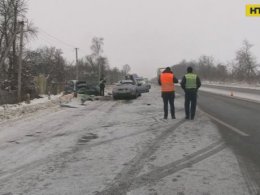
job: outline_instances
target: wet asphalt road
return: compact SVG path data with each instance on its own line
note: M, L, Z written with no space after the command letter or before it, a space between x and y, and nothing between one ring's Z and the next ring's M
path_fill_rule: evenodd
M249 135L250 136L242 136L221 125L218 125L220 133L226 142L233 150L237 157L241 169L244 174L244 179L245 177L249 185L256 186L258 187L248 187L252 190L251 194L259 194L260 184L260 104L231 98L212 94L204 92L200 92L198 103L200 108L210 114L214 116L232 126ZM253 180L255 184L251 184Z
M260 124L260 104L252 102L237 99L226 96L217 95L201 91L199 92L198 103L200 108L206 112L234 127L235 127L243 132L250 135L250 137L258 137L260 141L260 130L259 132Z
M233 98L226 96L214 94L202 91L199 91L198 96L198 105L202 110L211 115L232 126L236 128L249 135L249 139L255 140L254 143L260 143L260 103L251 102ZM180 87L177 87L177 93L184 94ZM260 153L260 146L259 151Z
M227 96L223 96L209 93L201 91L199 91L198 98L198 105L200 109L209 114L232 126L249 135L250 136L242 136L235 132L220 124L216 123L222 136L226 143L235 153L240 164L240 168L250 176L248 180L249 186L252 179L258 187L259 190L260 186L260 104L242 100L235 99ZM177 92L183 94L183 91L177 86ZM252 194L257 194L253 190Z

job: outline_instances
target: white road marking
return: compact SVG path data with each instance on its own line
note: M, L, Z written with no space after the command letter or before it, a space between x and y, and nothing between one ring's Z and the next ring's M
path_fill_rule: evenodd
M250 136L250 135L244 132L243 131L236 128L217 118L207 113L201 109L199 109L201 112L213 120L224 126L233 131L236 133L237 133L242 136Z

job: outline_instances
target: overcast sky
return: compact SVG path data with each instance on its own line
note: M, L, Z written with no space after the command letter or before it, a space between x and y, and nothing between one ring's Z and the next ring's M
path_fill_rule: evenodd
M184 59L188 60L197 59L202 55L209 55L214 57L217 62L226 62L234 59L236 50L240 48L244 39L247 39L250 43L254 44L253 51L259 62L260 48L260 18L245 17L245 5L249 3L259 3L259 1L247 0L28 0L28 17L39 30L38 38L31 41L30 48L36 48L42 46L54 46L63 50L65 58L72 62L75 58L74 46L79 48L79 58L91 53L90 52L91 39L96 36L104 38L104 54L109 60L111 67L117 67L121 68L125 64L129 64L132 68L131 72L150 78L156 76L156 68L173 65Z

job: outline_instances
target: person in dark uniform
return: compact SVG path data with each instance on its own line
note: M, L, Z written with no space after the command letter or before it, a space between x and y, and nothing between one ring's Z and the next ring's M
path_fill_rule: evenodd
M100 91L100 96L104 96L105 84L106 82L104 78L101 78L99 83Z
M178 83L178 81L175 77L173 73L170 68L171 67L167 67L160 75L158 82L159 82L159 85L161 85L161 89L164 106L164 119L167 119L168 117L168 102L170 105L171 115L172 119L175 119L175 109L174 105L175 93L175 87L174 83Z
M182 78L181 85L185 93L185 109L186 119L189 119L194 120L196 110L197 100L197 94L199 87L200 89L201 83L200 79L195 73L194 75L192 67L188 67L187 70L187 74Z

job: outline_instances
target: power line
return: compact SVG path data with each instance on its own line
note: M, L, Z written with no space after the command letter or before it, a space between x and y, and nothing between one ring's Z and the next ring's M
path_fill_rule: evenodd
M40 34L40 36L38 36L38 40L39 39L46 43L46 45L51 46L53 46L55 43L54 44L53 40L49 39L47 36L43 36L43 34ZM70 48L66 49L68 48L62 48L62 51L66 51L69 52L67 51L71 52L75 52L75 48L68 47ZM81 50L79 51L83 51L85 53L84 57L85 56L89 53L85 50L80 49L82 48L77 48Z
M52 41L56 40L56 42L62 43L64 45L70 48L72 52L75 48L77 48L84 52L86 56L88 52L86 52L86 50L77 47L72 44L66 42L52 35L41 28L38 27L40 35L41 35L41 39L43 39L43 40L48 42L50 44L55 43Z
M49 40L48 37L41 36L43 35L41 33L40 36L36 37L39 39L45 42L51 46L54 44L52 40L51 42L50 38Z
M44 30L40 28L39 28L41 32L42 33L54 39L67 46L73 48L77 47L75 46L60 39L48 33Z
M43 35L45 34L40 33L38 37L38 39L42 40L42 41L46 42L46 44L50 46L54 46L56 44L53 40L46 36ZM63 51L68 51L73 52L74 50L74 48L68 47L68 49L66 48L62 48Z

